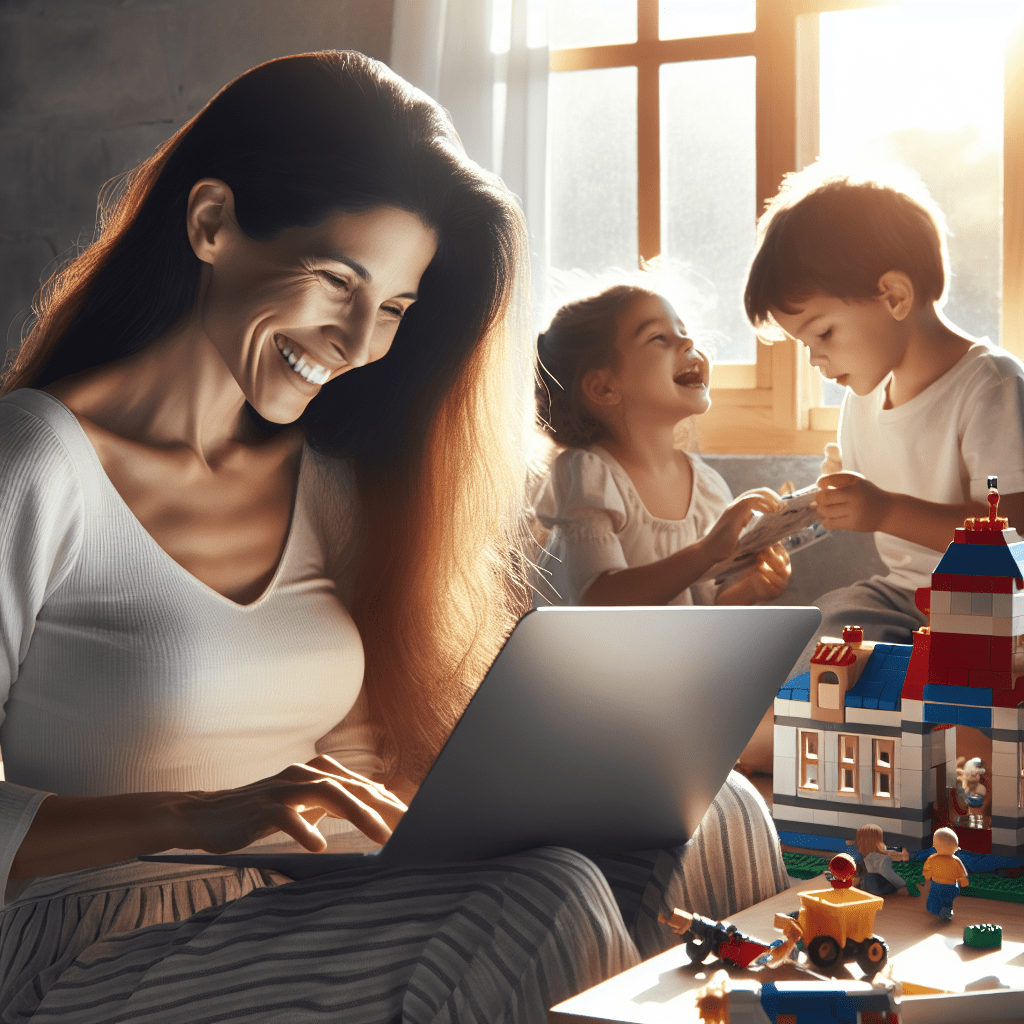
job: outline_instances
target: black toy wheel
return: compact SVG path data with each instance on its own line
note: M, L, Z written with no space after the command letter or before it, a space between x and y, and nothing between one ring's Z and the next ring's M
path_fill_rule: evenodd
M708 942L697 939L692 939L686 942L686 952L690 962L696 965L701 965L712 950Z
M835 939L830 936L816 936L809 941L806 946L806 952L811 961L819 967L826 970L830 969L838 960L840 955L840 949Z
M863 943L856 960L866 977L871 977L883 969L888 959L888 948L884 941L876 936L872 936Z

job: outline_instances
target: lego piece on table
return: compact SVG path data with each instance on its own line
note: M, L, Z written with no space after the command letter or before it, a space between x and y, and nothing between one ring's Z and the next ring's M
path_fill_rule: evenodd
M965 945L980 948L996 948L1002 945L1002 930L1001 926L988 923L965 926L963 940Z

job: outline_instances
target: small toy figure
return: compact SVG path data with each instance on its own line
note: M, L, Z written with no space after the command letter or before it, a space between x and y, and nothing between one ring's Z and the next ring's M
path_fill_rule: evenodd
M828 879L833 889L846 889L852 887L856 868L856 863L851 856L845 853L839 853L831 859L828 866L829 870Z
M961 888L969 884L968 875L961 860L956 855L959 845L956 833L950 828L940 828L934 833L933 840L937 852L926 858L922 869L925 879L931 881L927 902L927 911L947 921L951 920L953 916L953 903Z
M863 876L858 883L858 888L881 897L907 888L907 883L892 867L892 860L909 861L909 853L905 847L899 853L887 849L883 841L883 832L879 825L872 823L857 828L856 845L863 864Z
M981 812L987 793L987 787L982 782L988 771L981 758L975 757L968 760L959 759L956 774L958 785L962 788L968 811L966 825L973 828L984 828L984 819Z

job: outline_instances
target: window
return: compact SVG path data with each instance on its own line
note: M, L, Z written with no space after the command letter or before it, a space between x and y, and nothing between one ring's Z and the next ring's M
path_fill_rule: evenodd
M880 799L891 799L894 794L894 740L872 740L873 755L872 784L874 797Z
M952 224L951 260L956 277L947 312L962 327L1024 356L1024 75L1003 73L1024 63L1024 1L976 0L899 4L870 0L548 0L551 82L549 98L550 263L560 269L629 266L658 255L688 262L704 300L696 314L716 358L712 409L698 420L701 449L710 452L819 452L835 435L841 389L821 380L797 343L757 344L741 310L741 288L753 246L756 216L786 172L849 147L895 156L921 173Z
M858 757L858 737L854 735L848 735L840 734L838 738L838 793L846 795L855 795L859 792L858 779L859 770Z
M815 791L819 790L820 771L819 766L819 733L815 731L809 731L801 730L799 734L800 752L800 789Z

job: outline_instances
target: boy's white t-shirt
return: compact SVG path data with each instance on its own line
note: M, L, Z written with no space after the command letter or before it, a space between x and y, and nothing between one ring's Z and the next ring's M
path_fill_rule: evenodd
M917 396L897 408L883 409L889 377L865 397L847 391L841 410L839 430L843 470L857 472L882 489L944 504L986 500L988 475L996 475L1001 494L1024 492L1024 362L983 340L974 344L956 365ZM879 555L889 568L888 582L911 591L928 585L942 552L881 532L874 533Z
M596 577L607 571L645 565L664 558L702 538L710 529L733 498L723 478L693 454L687 454L694 472L690 506L683 520L668 520L655 517L647 510L626 471L611 454L597 444L585 449L566 449L554 460L549 477L537 497L535 511L540 522L551 530L540 564L542 578L536 582L537 604L576 605ZM716 585L710 581L682 590L669 604L713 604Z

